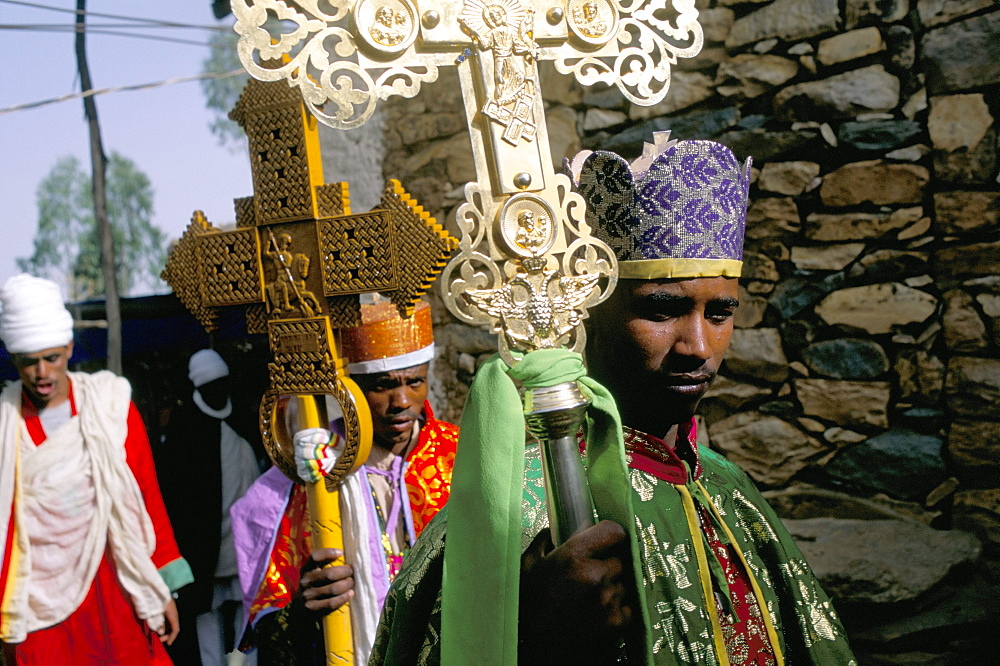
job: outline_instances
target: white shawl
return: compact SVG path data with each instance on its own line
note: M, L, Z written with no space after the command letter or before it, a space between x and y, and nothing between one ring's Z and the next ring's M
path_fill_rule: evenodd
M128 434L127 421L131 392L127 381L107 371L94 374L70 373L78 415L48 436L42 445L35 447L20 416L21 382L15 382L0 394L0 549L4 543L13 499L16 529L3 605L3 641L14 643L24 641L27 633L59 623L77 609L87 594L106 548L111 552L119 581L137 613L155 631L163 626L163 611L172 596L151 560L157 540L136 479L127 464L124 444Z

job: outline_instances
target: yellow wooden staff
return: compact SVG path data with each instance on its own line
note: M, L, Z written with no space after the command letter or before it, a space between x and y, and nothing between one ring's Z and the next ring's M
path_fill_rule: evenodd
M335 548L345 553L339 487L324 479L308 485L307 493L313 548ZM355 660L349 602L325 616L322 621L327 666L354 664ZM347 377L341 380L354 399L354 405L362 428L361 443L355 462L349 473L354 472L366 459L371 447L371 416L366 400L355 383ZM317 396L299 395L297 399L299 429L328 427L321 419ZM346 565L346 558L342 556L327 566Z

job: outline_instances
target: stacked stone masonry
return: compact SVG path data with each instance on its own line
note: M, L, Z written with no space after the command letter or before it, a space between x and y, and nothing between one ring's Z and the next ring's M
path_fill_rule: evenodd
M792 523L837 601L864 664L983 664L998 621L982 601L996 595L1000 571L1000 181L997 156L1000 109L1000 4L992 0L703 0L697 3L707 39L702 55L675 65L668 98L654 107L633 107L614 89L587 88L543 65L541 72L552 154L558 161L582 148L613 150L634 158L654 131L671 129L674 139L716 139L754 162L744 273L733 344L719 380L703 403L702 438L746 469ZM456 234L453 214L474 171L455 73L442 72L441 80L411 100L396 100L387 105L385 174L401 180ZM438 304L433 400L444 418L457 419L476 368L496 349L491 334L459 324ZM914 539L935 555L912 558Z

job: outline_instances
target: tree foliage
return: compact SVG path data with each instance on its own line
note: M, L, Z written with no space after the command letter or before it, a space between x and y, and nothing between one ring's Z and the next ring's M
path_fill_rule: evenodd
M234 149L245 149L245 134L238 124L228 118L228 114L235 105L249 77L246 73L242 75L218 79L202 79L201 84L206 100L206 107L216 115L210 124L210 129L222 145L227 145ZM237 53L238 35L232 31L213 33L210 39L210 54L203 62L203 73L225 73L243 68Z
M18 267L24 271L51 279L65 286L71 301L102 297L104 292L99 236L93 212L91 180L75 157L69 156L59 160L37 189L38 227L34 240L34 250L32 256L17 259ZM108 215L113 231L116 271L121 293L127 295L142 292L161 291L163 284L159 277L165 262L167 253L165 234L152 224L153 192L149 178L129 159L113 151L108 161L107 178Z

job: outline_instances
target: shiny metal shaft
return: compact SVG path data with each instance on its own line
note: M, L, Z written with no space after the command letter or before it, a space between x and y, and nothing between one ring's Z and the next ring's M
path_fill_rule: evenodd
M576 436L590 402L580 391L575 381L550 387L526 390L524 396L524 410L527 429L540 443L547 500L547 507L553 541L557 547L578 531L595 524L592 498L585 474Z
M594 524L593 503L587 481L585 477L576 437L540 440L545 484L548 499L547 506L553 542L558 546L575 533Z

